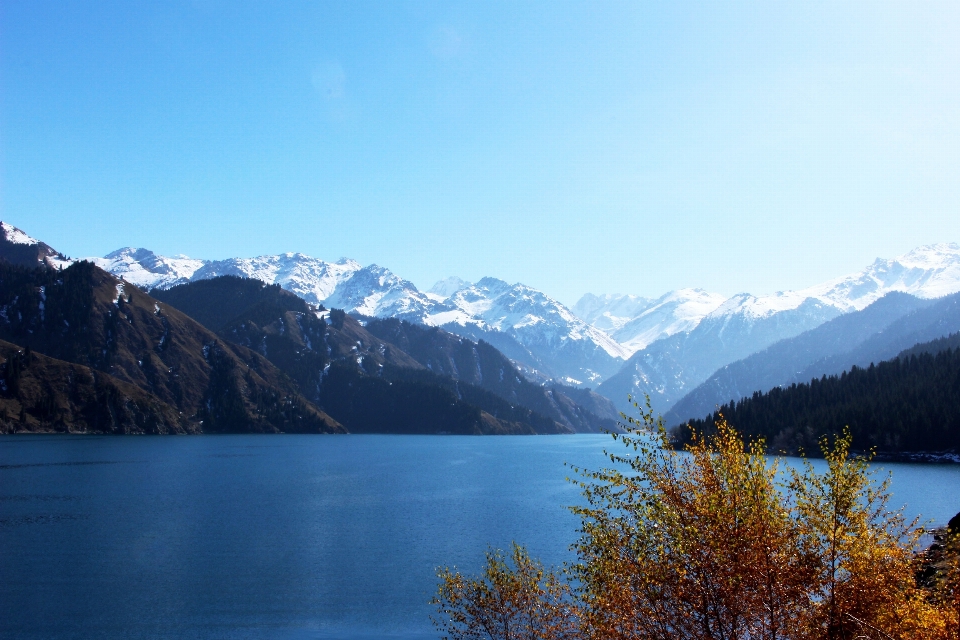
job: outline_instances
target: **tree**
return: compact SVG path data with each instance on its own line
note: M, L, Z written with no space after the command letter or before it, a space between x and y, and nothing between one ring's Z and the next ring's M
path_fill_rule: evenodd
M487 563L482 577L477 579L466 578L458 572L445 568L439 570L440 587L433 601L438 607L440 615L434 622L445 638L463 640L501 639L506 640L564 640L578 637L577 612L570 596L570 589L554 572L545 570L540 563L530 558L526 550L515 544L511 553L512 568L501 551L488 551L486 555Z
M575 637L595 639L756 639L837 640L859 638L947 638L956 625L957 614L947 601L915 583L916 547L920 532L915 522L907 523L900 512L889 511L887 482L874 482L866 459L849 457L850 434L821 443L828 468L821 474L810 464L782 473L779 460L766 458L763 439L747 442L720 416L710 436L695 433L683 452L671 448L662 420L654 419L648 402L639 419L628 418L623 433L612 435L626 452L609 454L613 467L597 471L577 469L586 504L572 509L581 517L580 539L573 545L579 560L559 575L530 573L539 566L516 546L511 569L500 554L489 554L485 575L476 579L442 571L439 597L442 629L452 638L569 638L575 633L564 626L564 635L513 635L508 625L488 622L504 619L533 620L563 603L565 625L576 623ZM544 574L550 588L538 586Z

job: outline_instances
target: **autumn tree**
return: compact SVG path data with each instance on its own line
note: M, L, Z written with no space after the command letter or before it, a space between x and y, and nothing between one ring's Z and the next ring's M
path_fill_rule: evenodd
M585 504L573 508L583 521L575 548L578 560L559 575L546 572L519 547L514 548L511 565L502 554L488 553L485 574L472 578L445 570L440 573L438 625L450 639L567 638L627 640L706 639L824 640L955 637L957 614L952 599L916 585L918 526L889 508L888 482L875 482L865 458L850 458L850 434L822 443L827 468L821 473L810 462L788 471L779 460L767 458L763 440L747 442L720 416L711 436L695 434L682 452L673 449L660 419L654 419L649 403L637 419L627 419L623 433L612 436L624 448L609 454L612 467L597 471L578 469Z
M439 571L440 587L433 602L438 606L440 617L433 620L436 626L449 638L460 640L572 640L579 637L579 623L568 585L555 573L544 569L538 561L531 559L525 549L515 544L509 559L500 551L487 551L485 572L478 578L466 578L457 571L444 568Z

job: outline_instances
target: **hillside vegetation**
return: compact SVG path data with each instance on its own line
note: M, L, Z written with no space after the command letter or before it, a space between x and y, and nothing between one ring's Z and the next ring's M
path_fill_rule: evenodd
M0 263L0 339L60 361L76 364L111 376L117 380L138 387L163 404L175 408L191 426L187 430L257 432L343 432L341 425L299 394L295 384L265 358L250 349L229 344L180 311L158 301L87 262L78 262L61 271L48 268L23 268ZM30 428L36 425L29 421L20 426Z
M949 347L957 338L953 338L917 346L897 358L864 368L855 367L839 376L824 376L803 384L794 384L724 405L712 414L676 428L673 432L678 443L689 443L694 432L712 432L713 425L721 415L745 434L764 437L774 452L818 451L818 441L822 436L841 433L848 425L853 438L853 447L859 450L876 449L880 452L960 452L960 353L960 349Z

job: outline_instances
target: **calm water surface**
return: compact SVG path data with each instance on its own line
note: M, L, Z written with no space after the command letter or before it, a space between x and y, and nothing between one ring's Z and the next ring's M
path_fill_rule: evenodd
M429 621L437 565L450 564L475 572L488 545L504 548L515 539L550 565L568 561L577 521L564 507L578 501L579 491L566 480L565 461L593 467L603 466L602 448L612 443L608 436L477 437L357 436L283 436L117 437L21 436L0 438L0 636L31 638L436 638ZM906 505L908 514L943 523L960 509L960 466L891 464L895 502Z

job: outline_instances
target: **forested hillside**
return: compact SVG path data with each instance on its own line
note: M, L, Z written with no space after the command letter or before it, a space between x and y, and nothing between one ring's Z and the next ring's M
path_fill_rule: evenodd
M819 451L818 440L821 436L840 433L848 425L853 438L853 447L859 450L875 448L880 452L958 452L960 446L960 349L948 348L933 354L934 346L920 345L898 358L864 368L855 367L839 376L830 376L761 393L721 407L719 411L674 430L676 442L690 442L691 429L700 432L711 432L720 413L736 428L747 434L765 436L771 451L794 453L803 450L814 455Z

